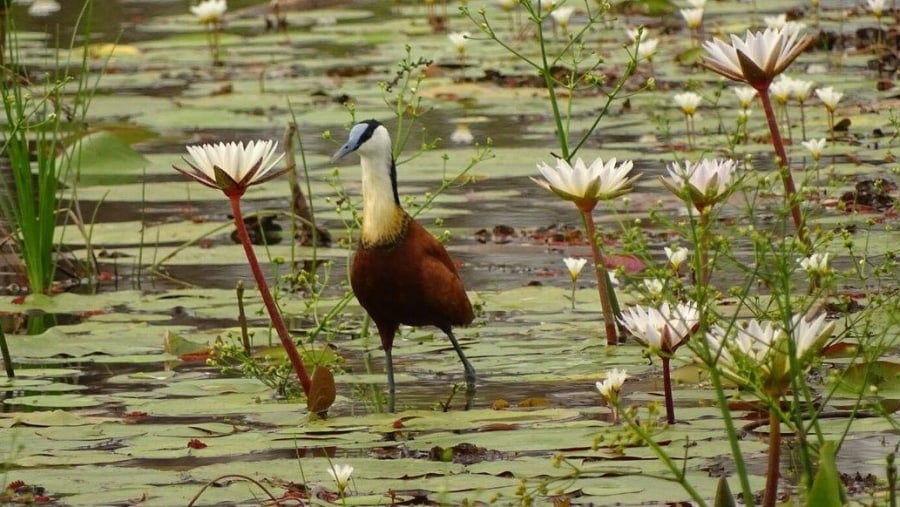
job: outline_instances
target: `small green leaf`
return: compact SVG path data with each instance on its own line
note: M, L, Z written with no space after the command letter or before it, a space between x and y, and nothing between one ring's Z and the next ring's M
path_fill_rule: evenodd
M845 496L835 461L836 446L833 441L825 441L820 450L819 467L814 479L806 504L821 507L842 507L845 502Z

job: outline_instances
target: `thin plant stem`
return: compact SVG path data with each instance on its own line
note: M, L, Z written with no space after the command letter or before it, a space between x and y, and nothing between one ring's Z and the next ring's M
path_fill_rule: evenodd
M769 423L770 427L768 453L768 461L766 483L762 507L774 507L777 499L777 495L779 476L781 441L781 422L777 410L770 408L769 415Z
M757 89L764 109L774 148L776 153L778 168L781 175L785 191L785 199L789 206L798 237L807 250L811 250L811 244L806 232L803 217L797 199L797 192L791 171L783 140L780 134L768 89Z
M801 125L801 131L802 141L807 141L806 128L805 124L806 120L805 111L805 102L800 100L799 105Z
M707 207L699 212L700 233L699 242L699 261L700 265L699 280L700 289L705 291L709 288L710 278L709 251L709 217L710 209Z
M587 236L592 249L592 254L595 271L598 282L598 289L600 297L606 336L608 345L614 346L618 344L618 340L614 313L609 294L605 264L601 250L596 237L596 228L591 211L582 211L583 216L587 232Z
M830 137L830 141L835 142L836 140L836 136L834 128L834 111L828 107L827 111L828 115L828 120Z
M14 369L5 334L0 327L0 354L2 354L2 358L7 378L11 379L15 377Z
M240 207L240 196L228 195L238 235L244 248L245 254L271 320L272 324L276 331L306 395L310 394L311 381L291 336L271 293L252 246L242 215Z
M575 280L572 281L571 294L571 307L574 311L575 307L575 298L576 286L577 284Z
M667 423L674 426L675 422L674 407L671 381L670 358L664 356L661 357L663 372L663 382L665 402Z
M620 410L623 420L638 437L643 442L653 451L663 464L673 475L675 480L696 503L698 506L705 507L708 505L703 497L685 477L684 469L678 466L663 447L653 439L652 435L647 432L635 418L629 416L627 410ZM621 408L617 404L617 409Z

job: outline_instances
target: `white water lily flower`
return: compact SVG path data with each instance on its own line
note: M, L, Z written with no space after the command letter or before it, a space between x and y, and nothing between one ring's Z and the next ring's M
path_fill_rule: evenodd
M843 96L843 93L835 91L831 86L817 89L814 91L818 97L823 103L828 111L832 113L835 111L839 102Z
M653 38L651 39L646 39L641 41L638 47L637 55L637 60L644 60L642 59L652 60L652 58L655 54L658 47L659 39Z
M744 39L731 34L731 44L716 38L705 42L703 46L707 53L703 63L709 69L732 80L748 83L757 90L765 90L776 76L782 73L812 42L812 38L800 37L800 32L791 32L785 29L767 29L761 32L747 32Z
M35 17L45 17L60 11L61 7L60 3L55 0L34 0L29 3L28 14Z
M835 327L835 322L826 322L826 313L822 312L817 317L809 318L803 315L794 315L792 318L791 336L796 344L796 352L798 357L803 361L810 359L817 354L831 335Z
M277 142L260 140L243 143L235 142L186 146L192 160L184 159L192 170L185 170L173 165L173 168L207 186L222 190L229 195L234 194L241 195L247 187L265 182L284 173L287 169L273 171L274 166L280 161L283 155L274 158Z
M686 24L689 29L694 30L698 29L701 26L704 12L703 8L690 8L688 9L681 9L680 12L685 21Z
M587 262L587 259L581 258L565 257L563 261L567 268L569 272L571 278L574 283Z
M673 96L673 101L680 107L684 114L691 116L695 114L703 98L698 94L691 92L683 92L685 93L680 93Z
M456 48L457 53L461 54L465 52L466 46L470 37L470 32L453 32L448 34L448 37L452 44Z
M886 0L867 0L867 8L871 11L873 15L879 18L881 17L886 7Z
M800 267L808 273L814 275L828 275L831 271L829 264L831 253L814 253L809 256L799 260Z
M699 323L699 313L694 303L679 303L673 307L666 302L659 307L631 307L622 312L620 321L632 334L634 339L649 349L651 353L666 357L671 356L679 346L686 342L696 330Z
M632 43L637 41L638 37L640 37L640 40L643 41L648 37L648 31L643 27L637 27L633 28L626 28L626 34Z
M787 23L787 17L785 13L783 13L773 16L764 16L763 21L767 28L776 29L782 29Z
M468 124L463 122L459 122L450 136L451 143L460 144L471 144L474 140L474 136Z
M728 330L713 325L706 337L715 362L714 366L728 378L741 385L753 384L764 389L772 396L781 396L790 386L790 361L788 355L790 348L789 339L793 342L794 353L802 372L811 366L817 355L834 330L835 322L825 322L825 313L810 319L802 315L793 315L791 321L791 328L788 332L772 322L762 324L755 319L750 319L745 326L736 325Z
M677 247L673 249L668 247L664 247L665 255L666 253L667 258L675 271L677 271L682 263L687 260L689 253L688 249L684 247Z
M810 139L801 143L809 152L814 161L818 161L826 145L827 140L824 138L819 139Z
M353 471L354 471L354 467L350 465L332 465L326 470L335 482L339 491L342 492L346 489Z
M791 79L791 96L797 101L802 104L810 97L810 93L812 89L813 82L800 79Z
M751 87L744 86L740 86L733 89L738 98L740 105L742 109L748 109L756 97L757 93L756 90Z
M663 184L677 196L688 200L699 210L714 204L727 197L732 186L736 169L734 160L728 159L704 159L697 163L686 161L682 164L677 162L672 163L667 166L669 177L659 177Z
M200 23L205 24L217 24L221 22L223 16L227 9L226 0L203 0L198 4L190 7L190 11L197 17Z
M643 280L643 284L648 291L652 296L657 296L661 295L664 289L664 284L662 280L655 278L653 279L647 279Z
M606 400L612 404L615 404L617 400L622 387L628 376L626 370L613 369L608 371L604 380L596 382L596 387L600 393Z
M572 15L575 11L575 7L567 5L553 9L550 13L551 16L554 20L560 27L560 28L564 29L568 26L570 19Z
M787 104L793 90L793 80L789 77L782 75L771 84L769 88L770 95L778 104Z
M632 191L631 185L640 175L629 177L633 165L632 161L625 161L618 165L615 158L609 159L605 164L599 157L587 167L581 158L577 158L573 166L562 159L557 159L556 168L552 167L543 162L537 166L545 179L531 178L534 182L566 200L573 201L581 211L590 211L595 207L598 201L611 199Z

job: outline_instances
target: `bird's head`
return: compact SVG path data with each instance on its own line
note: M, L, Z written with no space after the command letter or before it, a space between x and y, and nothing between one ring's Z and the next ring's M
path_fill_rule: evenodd
M358 123L351 128L347 142L333 155L332 161L336 161L349 153L357 152L361 158L365 158L392 162L392 146L388 130L378 120L370 119Z

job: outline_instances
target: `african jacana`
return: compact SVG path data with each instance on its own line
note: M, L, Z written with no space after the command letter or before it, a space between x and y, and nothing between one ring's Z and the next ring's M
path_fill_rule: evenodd
M333 162L354 151L361 157L363 216L360 242L351 268L351 286L358 300L377 327L385 355L388 380L388 408L392 413L395 408L395 389L392 350L395 335L400 324L416 326L434 325L448 336L464 367L467 390L467 408L470 408L474 394L476 375L452 331L452 326L471 324L474 317L472 307L456 269L444 246L401 207L397 186L397 175L389 131L377 120L367 120L352 126L348 140L333 156Z

